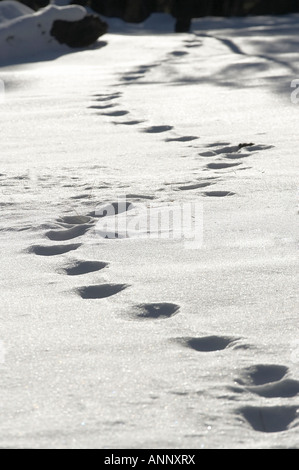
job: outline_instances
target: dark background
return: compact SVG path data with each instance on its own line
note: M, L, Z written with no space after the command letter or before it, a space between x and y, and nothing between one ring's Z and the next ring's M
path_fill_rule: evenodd
M169 14L176 18L175 27L177 33L190 31L192 19L209 16L228 17L232 16L273 15L280 15L299 12L299 0L70 0L70 4L77 4L88 7L98 14L107 17L116 17L130 23L140 23L147 19L153 13L163 12ZM51 0L18 0L36 11L48 5ZM89 23L84 26L85 33L89 31ZM94 35L98 34L97 27ZM106 29L99 33L104 34ZM64 24L62 28L68 26Z
M117 17L129 22L143 22L151 13L158 12L164 12L172 14L175 18L195 18L207 16L244 16L248 15L281 14L293 13L299 11L299 0L70 0L70 3L79 4L90 7L98 13L108 17ZM49 0L23 0L21 2L36 10L49 4Z

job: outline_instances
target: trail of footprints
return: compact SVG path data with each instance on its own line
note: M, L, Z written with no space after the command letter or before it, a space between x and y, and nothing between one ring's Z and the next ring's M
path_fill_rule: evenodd
M296 397L299 393L299 382L286 377L289 371L286 366L260 364L244 369L235 380L235 385L228 387L229 391L237 397L247 393L268 399L290 397ZM95 213L83 216L64 216L57 220L57 229L48 230L45 235L51 241L56 243L48 246L36 245L29 247L28 252L44 257L59 256L71 253L77 250L83 244L71 242L83 236L93 227L96 222ZM254 431L263 432L275 432L286 431L296 419L298 414L298 406L270 406L245 406L236 410L236 416L247 423ZM257 145L250 143L242 143L235 145L225 142L219 142L208 145L206 149L198 154L198 158L207 160L204 170L213 172L234 171L241 169L243 160L248 158L257 151L266 150L272 146ZM247 349L247 345L242 343L241 339L232 337L212 335L210 336L173 338L171 341L194 352L194 354L207 354L230 350ZM167 302L137 304L132 307L127 318L137 321L163 321L173 319L180 311L180 306L176 304ZM76 294L83 300L98 300L108 298L119 294L130 286L126 284L101 283L93 285L86 285L75 289ZM215 185L222 179L220 174L212 176L202 176L188 183L177 183L176 190L183 191L204 190L202 196L221 198L235 195L231 191L206 190L211 186ZM123 109L117 109L120 92L93 95L97 103L89 107L105 116L113 118L128 116L129 112ZM62 275L83 277L91 273L95 273L109 267L108 262L98 261L74 260L58 271ZM163 125L144 128L140 131L152 134L161 134L173 130L172 126ZM195 136L165 138L165 142L175 142L180 143L191 142L199 138ZM123 125L137 125L145 121L131 119L118 122ZM132 194L127 197L137 198L142 196ZM140 68L140 73L146 72L146 68ZM131 210L129 204L122 210ZM133 74L128 80L135 79ZM185 47L194 47L191 43ZM176 52L175 56L183 55Z
M66 216L57 220L57 224L64 227L63 229L51 230L46 232L46 236L49 240L58 242L70 240L81 237L87 233L95 225L95 219L90 216ZM99 285L85 286L76 289L77 294L83 299L100 299L112 296L130 286L123 284L101 284ZM100 261L82 261L78 260L73 262L65 267L60 269L60 273L70 276L83 276L88 274L97 272L109 266L108 263ZM39 245L31 246L28 251L40 256L57 256L69 253L78 249L83 243L70 243L72 244Z
M235 378L235 385L227 387L229 391L237 395L245 393L256 395L265 399L286 398L292 398L299 395L299 381L289 378L290 371L286 366L274 364L258 364L240 370L239 376ZM270 433L287 431L298 418L299 408L297 405L279 405L269 406L268 403L265 405L253 405L243 406L235 410L236 417L245 422L255 431L266 433ZM230 349L246 348L246 345L239 345L239 338L214 336L203 337L188 337L176 338L174 341L185 347L200 353L205 353Z
M205 150L200 152L196 158L201 160L201 162L207 158L207 162L201 171L213 172L214 176L203 177L203 176L198 177L195 181L182 185L177 185L176 189L180 191L188 191L211 186L216 184L222 181L222 174L226 175L230 172L235 172L239 170L243 170L249 168L243 166L243 159L247 158L259 151L264 151L273 147L269 145L257 145L253 143L240 143L236 146L226 142L221 142L217 143L209 144ZM204 191L202 196L220 198L236 195L234 192L226 190L216 190L212 190Z
M202 175L194 181L191 181L184 184L174 185L176 190L181 191L193 191L215 185L220 182L223 174L226 176L231 172L245 170L249 167L244 166L244 162L249 157L259 151L264 151L273 147L272 146L262 145L257 145L251 142L240 143L236 145L226 142L217 142L209 145L202 151L198 153L197 157L201 164L206 158L207 160L202 171L211 172L217 175L212 177ZM126 73L121 77L121 81L129 84L133 84L145 78L146 74L155 68L161 66L161 63L181 60L190 53L191 48L202 46L202 41L197 37L195 37L184 41L184 49L171 51L162 62L138 66L138 67ZM90 109L97 109L100 115L112 118L119 118L130 115L129 111L121 108L121 102L122 92L118 91L113 93L94 94L93 98L98 103L90 106ZM170 132L175 133L174 127L170 125L153 125L139 129L140 132L156 135L163 135ZM201 193L204 197L217 198L231 197L235 195L234 191L226 190L218 190L213 188L212 190L206 190ZM181 136L175 135L173 136L164 138L164 142L169 143L190 143L199 139L199 136L189 135ZM121 120L113 121L114 124L123 125L140 125L146 122L142 119L127 119Z
M233 385L227 387L230 393L234 394L237 398L246 394L254 395L269 400L277 398L292 398L299 395L299 381L289 378L290 371L286 366L273 364L257 364L241 370ZM298 417L298 405L275 405L271 406L267 405L253 405L243 406L235 410L236 418L246 423L253 431L267 433L288 431ZM241 338L225 336L210 335L212 336L184 337L173 338L171 341L198 354L218 353L224 351L243 349L248 349L247 345L243 343ZM169 320L180 312L180 306L174 303L164 302L157 303L146 303L133 306L129 314L129 318L138 321L157 321ZM77 295L84 300L95 300L107 298L116 295L131 286L124 284L105 283L101 284L83 286L76 289ZM60 269L60 273L69 276L83 276L103 270L109 266L108 262L98 261L85 261L75 260ZM58 230L54 240L58 241L67 239L66 233L71 239L74 233L72 229L80 227L88 228L92 227L92 218L85 216L76 216L72 217L63 217L57 220L65 226L73 226L64 230ZM29 252L42 256L57 256L77 250L82 244L58 244L47 246L37 245L29 248ZM47 236L53 240L53 230L51 233L47 232ZM87 231L77 231L77 236L81 236ZM63 236L58 236L59 232L64 232Z
M123 92L117 92L113 93L93 94L92 98L96 103L89 106L89 109L96 110L98 115L110 118L121 118L125 116L129 117L130 113L128 110L119 108L121 105L120 100ZM174 130L174 127L170 125L152 125L140 129L140 132L151 134L163 134L168 132ZM124 120L112 121L115 125L135 126L146 122L142 119L128 119ZM198 139L198 136L176 136L174 137L166 138L164 142L190 142ZM138 69L135 74L123 77L123 79L131 80L135 80L146 72L149 68L153 68L155 65L150 66L143 66Z
M212 172L218 175L214 177L207 177L201 176L194 181L179 185L175 189L182 191L192 191L209 187L221 181L221 174L227 175L231 172L245 170L249 167L244 166L244 162L249 157L259 151L263 151L272 148L272 146L262 145L257 145L251 142L234 145L228 142L217 142L209 145L203 151L199 152L197 157L201 163L204 159L208 159L202 171ZM123 74L120 78L122 85L127 84L142 83L140 80L145 78L147 73L164 63L177 62L184 59L184 57L190 53L192 48L198 48L202 46L202 40L195 36L183 41L183 49L172 51L166 55L165 59L157 63L148 64L139 66ZM111 93L94 94L92 98L96 101L96 104L90 105L90 109L97 110L100 115L112 118L121 118L125 116L129 117L130 111L121 108L121 102L122 92L118 91ZM149 134L158 135L176 131L172 125L151 125L153 126L143 127L138 131ZM199 136L189 135L181 136L175 135L173 136L164 138L164 142L169 143L189 143L198 140ZM234 191L213 189L204 191L201 194L206 197L219 198L229 197L235 195ZM142 119L128 119L113 121L114 124L132 126L140 125L146 122Z
M235 380L238 385L229 389L236 393L247 393L254 394L267 399L284 398L291 398L296 397L299 393L299 381L288 378L289 372L288 368L282 365L271 365L259 364L243 369ZM237 414L249 424L253 430L266 433L270 433L287 431L298 418L299 407L294 405L255 406L251 405L242 407L237 410Z
M116 93L111 93L95 94L92 98L97 103L88 107L92 110L97 110L97 115L104 116L110 118L120 118L126 116L130 114L128 110L122 109L118 109L119 105L119 100L123 94L120 92L114 92ZM116 121L112 121L116 124L129 125L127 126L141 124L144 120L125 119L127 120Z
M240 371L238 376L234 380L234 384L226 388L237 397L249 394L269 400L277 398L292 398L299 395L299 381L289 378L289 370L286 366L273 364L257 364ZM235 410L236 418L250 426L253 431L267 433L288 431L298 417L298 405L277 405L271 406L267 405L253 405L243 406ZM179 337L171 339L172 342L190 350L197 354L207 354L230 350L247 349L247 345L243 343L241 338L212 335L210 336L188 337ZM137 321L158 321L169 320L180 312L180 306L174 303L164 302L139 304L132 307L129 313L129 319ZM45 235L51 240L58 241L72 239L76 233L78 238L83 235L92 227L94 222L91 216L67 216L56 220L65 228L61 230L52 230ZM106 283L78 287L75 291L82 300L96 300L108 298L121 292L130 286L126 284L119 284ZM66 265L58 272L68 276L83 276L103 270L109 266L108 262L98 261L85 261L76 260ZM36 245L29 248L29 252L41 256L58 256L77 250L82 243L75 244L57 244L46 246ZM85 230L78 230L81 226Z
M299 406L293 405L277 405L269 406L268 400L293 398L299 395L299 382L289 377L290 371L286 366L273 364L258 364L241 370L233 385L226 387L237 399L247 394L259 397L267 401L266 405L249 405L240 407L235 410L236 419L248 425L253 431L265 433L285 432L292 428L298 417ZM49 230L45 234L48 239L57 243L49 245L33 245L27 250L35 255L48 257L64 255L76 251L83 243L64 243L83 236L93 227L96 221L95 212L84 216L65 216L57 219L58 230ZM250 348L239 338L225 336L209 335L211 336L187 337L180 337L171 339L172 342L190 350L197 354L211 354ZM163 302L145 303L133 306L128 313L128 319L136 321L166 321L171 319L180 312L180 306L174 303ZM118 294L131 286L124 284L103 283L92 285L85 285L75 289L76 294L83 300L98 300L108 298ZM69 276L79 276L83 277L91 273L95 273L109 267L108 262L98 261L75 260L67 264L58 271L61 274ZM204 183L199 183L201 188L214 183L213 179ZM130 210L131 204L129 203L121 210ZM116 213L119 212L115 202ZM237 151L233 146L232 151Z
M198 153L196 158L202 163L205 159L207 161L201 171L201 175L192 181L184 183L174 184L174 189L178 191L192 191L210 187L222 181L222 175L227 176L229 173L247 169L248 167L243 165L245 160L260 151L264 151L272 148L272 145L258 145L251 142L240 143L236 145L226 142L217 142L208 145L205 149ZM97 94L92 97L100 104L90 106L90 108L100 110L100 115L113 118L126 116L130 114L127 110L114 108L120 105L118 100L122 97L122 92L114 92L116 93ZM140 129L140 132L156 135L163 134L174 130L173 126L169 125L154 125ZM203 197L218 198L230 197L235 195L234 191L227 190L207 189L201 193ZM189 143L198 140L199 136L188 135L184 136L165 137L164 142L169 143ZM114 124L127 125L136 125L144 123L144 120L128 119L130 120L113 121ZM204 171L213 173L213 176L204 176ZM140 75L137 74L130 78L135 79ZM145 65L143 72L147 70ZM179 56L184 54L174 54ZM81 227L81 232L85 229Z

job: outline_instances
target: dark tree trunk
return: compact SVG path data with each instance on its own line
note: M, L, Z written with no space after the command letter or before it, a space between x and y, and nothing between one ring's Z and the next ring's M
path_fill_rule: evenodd
M259 0L253 8L249 10L249 14L256 15L264 15L271 14L278 15L299 12L299 0Z

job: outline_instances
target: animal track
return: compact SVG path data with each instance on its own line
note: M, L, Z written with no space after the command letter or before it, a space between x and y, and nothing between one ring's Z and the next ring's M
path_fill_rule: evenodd
M137 75L137 74L135 75L127 75L122 77L122 80L125 81L129 82L139 80L137 79L142 78L142 75Z
M91 221L91 217L85 216L65 216L58 219L58 222L60 222L71 225L77 225L86 224L90 222Z
M233 161L229 162L223 160L225 159L232 160L240 160L250 156L257 151L272 148L272 146L261 145L257 145L251 142L247 143L240 143L237 145L232 145L227 142L219 142L207 145L207 150L198 154L200 157L215 158L222 157L221 160L211 162L206 165L205 170L220 170L233 169L238 166L242 165L242 161ZM207 191L203 193L203 196L208 197L214 197L221 198L235 195L235 193L231 191L224 191L220 190L218 191ZM246 170L248 167L243 167L238 170ZM242 151L246 148L246 152ZM189 189L193 189L191 185Z
M57 241L64 241L69 240L80 237L81 236L85 234L91 227L91 225L78 225L78 226L71 228L67 230L52 230L47 232L46 235L50 240Z
M76 289L76 290L83 300L84 299L100 299L112 296L122 291L128 287L130 287L128 285L124 284L103 284L99 285L87 286Z
M265 433L282 432L288 430L291 423L295 420L298 415L298 408L295 406L284 406L262 407L247 406L239 409L236 413L244 417L245 419L255 431L263 432Z
M251 366L242 370L239 378L236 378L234 381L241 385L255 385L257 386L279 381L288 373L288 367L281 365L274 365L256 364L258 365Z
M194 136L181 136L183 137L169 138L165 139L165 142L188 142L193 141L198 139L198 137Z
M113 104L101 105L93 105L88 107L88 109L98 109L96 110L100 109L102 110L105 109L109 109L114 107L118 105L114 103Z
M254 143L240 143L238 146L239 149L246 147L249 147L254 146Z
M162 125L158 126L152 126L145 129L141 132L150 133L161 133L169 131L173 129L173 126L165 125Z
M67 253L71 251L77 250L81 245L82 244L73 244L69 245L62 245L48 246L36 245L29 248L29 252L33 253L40 256L55 256Z
M187 347L196 351L203 352L208 352L217 351L225 349L231 345L231 344L236 342L237 340L236 338L216 336L209 336L205 337L189 337L177 338L176 341Z
M83 275L101 270L108 266L108 263L103 262L89 261L78 261L73 264L63 269L64 273L70 276L76 276Z
M219 149L215 149L214 151L217 155L221 154L225 154L234 153L241 149L240 148L238 145L230 145Z
M178 51L180 50L171 52L171 55L176 57L180 57L183 56L188 55L188 52L184 51Z
M126 197L132 199L139 199L152 200L156 198L153 196L148 195L134 194L127 194Z
M231 145L226 142L221 142L223 143L210 144L206 146L212 150L210 150L199 153L199 156L211 158L212 157L222 156L222 157L227 159L234 160L246 158L252 155L255 151L266 150L274 147L270 145L257 145L253 143L241 143L237 145ZM212 169L223 169L227 168L241 164L240 162L232 163L218 162L214 162L207 165L207 168ZM243 152L243 149L246 149L246 152Z
M285 379L287 380L282 380L278 382L272 382L274 383L264 385L247 387L247 390L260 396L269 398L280 397L293 397L299 394L299 381L290 379Z
M234 192L226 191L207 191L209 192L204 192L204 196L211 197L221 197L232 196L236 194Z
M214 162L216 163L211 163L207 165L207 168L212 169L218 170L221 169L225 169L235 167L241 164L242 163L230 163L220 162L218 163Z
M226 146L231 144L228 142L219 142L217 143L212 143L207 145L208 148L212 148L219 147L223 145Z
M201 182L199 183L189 184L184 186L180 186L178 189L183 191L188 190L192 190L206 187L216 183L210 182Z
M199 153L200 156L207 157L214 157L218 155L214 152L212 151L207 151L205 152Z
M128 112L130 111L123 110L120 110L116 111L109 112L103 113L100 114L102 115L112 117L119 117L124 116L130 113Z
M256 146L255 147L253 143L248 143L250 144L242 143L244 144L234 145L224 144L225 146L221 148L218 149L217 150L215 146L211 147L214 148L213 153L217 155L224 154L228 154L235 153L239 151L243 148L248 148L246 149L250 150L249 147L254 147L256 150L257 148L258 147L260 150L261 146Z
M167 303L156 303L142 304L135 306L134 311L134 317L141 319L164 319L169 318L177 314L180 308L178 305L171 303Z
M145 121L139 120L129 120L131 121L126 121L114 122L114 124L127 125L133 125L131 126L136 125L143 123Z
M202 45L202 41L194 40L187 40L185 41L184 41L186 49L187 48L200 47Z
M290 379L285 379L284 377L288 372L288 368L284 366L274 365L255 365L242 371L240 378L235 379L235 382L243 386L242 388L235 387L231 387L231 390L240 393L248 391L267 398L280 397L292 397L299 394L299 381Z
M97 101L108 101L113 100L120 97L122 93L120 92L115 92L117 93L109 94L95 94L94 97L95 97Z

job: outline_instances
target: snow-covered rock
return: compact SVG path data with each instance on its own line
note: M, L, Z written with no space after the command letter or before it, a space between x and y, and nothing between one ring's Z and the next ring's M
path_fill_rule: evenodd
M50 33L59 43L68 45L69 47L78 48L87 47L92 44L101 36L107 32L108 27L107 23L103 22L100 18L94 15L88 15L81 20L73 22L61 20L55 20Z
M87 15L87 11L83 6L75 5L61 7L54 5L50 5L36 12L25 6L15 1L6 1L0 3L0 65L17 61L29 58L36 55L52 53L64 47L52 36L51 31L55 21L77 22L83 20Z
M5 22L10 21L25 15L30 15L34 13L32 9L25 5L16 1L10 0L5 0L0 3L0 28Z

